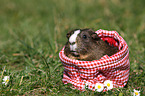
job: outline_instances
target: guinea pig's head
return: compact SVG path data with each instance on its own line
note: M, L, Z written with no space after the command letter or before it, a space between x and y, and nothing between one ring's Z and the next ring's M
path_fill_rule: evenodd
M91 29L77 29L73 30L69 32L68 32L67 36L68 40L68 46L70 50L70 52L74 55L79 56L80 54L83 55L87 54L87 53L93 49L96 43L96 41L100 40L100 39L95 32Z

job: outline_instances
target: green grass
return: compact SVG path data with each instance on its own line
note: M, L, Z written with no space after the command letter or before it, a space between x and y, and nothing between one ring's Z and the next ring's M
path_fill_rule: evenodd
M145 1L143 0L91 0L26 0L1 0L0 3L0 83L1 83L4 76L10 76L10 82L6 85L0 84L0 94L8 96L17 95L55 95L60 96L62 95L77 96L75 95L84 96L102 95L105 96L111 95L118 96L116 95L123 96L129 96L134 89L141 90L141 96L145 93L145 38ZM66 32L75 28L92 28L95 30L101 29L112 30L116 30L126 41L129 47L130 53L130 63L131 67L129 80L127 86L124 88L115 89L115 91L111 91L102 93L99 93L88 90L83 92L69 88L69 85L64 85L62 82L62 75L64 69L59 59L58 54L61 49L64 45L67 39L65 38Z

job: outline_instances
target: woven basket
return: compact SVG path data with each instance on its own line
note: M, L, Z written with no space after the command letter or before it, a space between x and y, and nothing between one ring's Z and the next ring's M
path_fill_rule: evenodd
M118 41L119 41L118 45L116 45L120 51L115 54L109 57L108 55L103 56L101 59L97 60L90 61L86 61L74 60L67 57L64 53L64 46L63 49L60 51L59 56L59 57L64 67L63 79L62 80L64 84L72 83L73 88L83 91L85 90L86 82L87 84L87 88L91 90L95 91L95 87L94 87L96 83L104 83L105 80L108 80L113 81L113 88L124 87L127 83L129 76L130 63L129 62L129 53L128 46L124 39L115 31L110 31L99 29L101 30L96 31L96 33L100 38L105 37L113 38ZM103 91L105 91L107 90L105 87Z

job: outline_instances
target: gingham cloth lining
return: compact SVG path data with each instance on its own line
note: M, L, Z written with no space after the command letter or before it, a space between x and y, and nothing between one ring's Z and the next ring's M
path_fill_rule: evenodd
M63 49L60 51L59 56L59 57L65 69L64 70L62 82L63 80L64 84L66 84L71 83L76 90L76 88L79 90L84 91L85 89L86 84L87 86L87 88L92 90L95 91L95 89L94 87L96 83L102 83L106 80L110 80L113 81L113 87L115 88L120 87L124 87L126 84L128 80L129 76L130 63L129 60L129 53L128 46L123 38L115 31L110 31L99 29L101 30L96 31L96 35L97 33L99 37L108 36L113 38L119 41L119 45L117 45L119 49L119 52L109 57L108 55L103 56L100 60L87 61L83 61L71 59L64 55L64 46ZM107 89L105 87L103 91L107 91Z

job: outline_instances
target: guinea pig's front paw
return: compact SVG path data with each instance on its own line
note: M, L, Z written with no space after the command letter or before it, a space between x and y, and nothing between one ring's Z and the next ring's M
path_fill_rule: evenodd
M79 58L70 54L67 56L71 59L79 60L77 59Z
M80 55L78 59L80 60L87 61L91 61L95 58L92 58L92 55L91 57L88 53L87 55Z

